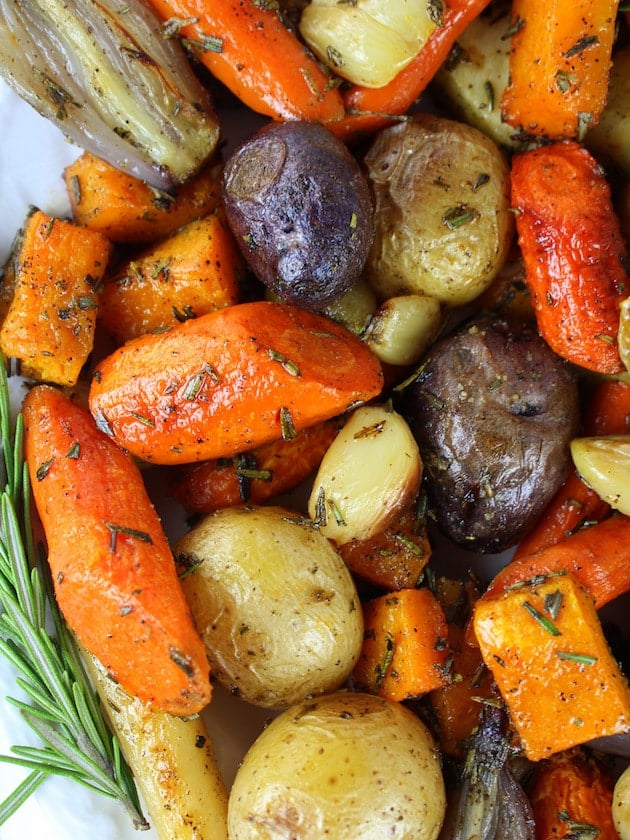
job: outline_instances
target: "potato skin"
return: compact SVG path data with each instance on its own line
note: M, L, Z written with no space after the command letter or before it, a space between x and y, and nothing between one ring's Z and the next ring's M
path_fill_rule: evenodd
M346 692L335 693L293 706L271 722L247 753L236 775L228 803L228 827L231 840L276 840L281 837L296 840L373 840L377 838L396 838L400 840L436 840L445 814L445 792L438 754L433 739L425 725L404 706L370 694Z
M244 255L252 270L267 288L282 300L312 310L321 310L348 291L362 271L374 235L372 202L367 182L358 164L342 142L320 124L299 121L266 125L238 147L225 164L222 189L228 220Z
M514 223L510 207L510 176L506 159L497 144L474 127L425 113L379 132L364 158L375 206L375 238L366 263L366 277L381 299L407 294L423 294L434 297L447 307L469 303L485 290L506 260L513 237Z
M467 323L432 347L417 377L406 390L404 412L417 439L424 464L427 492L441 530L455 543L479 553L500 552L512 546L529 530L567 475L570 465L569 443L577 431L579 412L577 387L572 370L553 353L530 324L484 316Z
M175 544L175 557L183 573L181 582L196 625L204 641L214 677L225 688L250 703L265 708L283 708L306 697L332 691L343 685L358 659L363 638L363 619L357 592L347 568L331 543L308 522L289 510L275 506L243 506L218 510L199 522Z

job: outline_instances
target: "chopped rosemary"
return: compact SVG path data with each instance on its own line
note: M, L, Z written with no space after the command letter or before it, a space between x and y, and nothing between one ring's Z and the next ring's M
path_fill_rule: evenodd
M118 741L110 732L101 711L100 701L89 680L72 634L65 625L56 603L47 567L38 562L30 519L30 484L22 452L24 426L20 413L12 427L10 399L6 371L2 363L0 373L0 436L2 449L0 472L3 489L0 495L0 652L17 671L15 684L23 698L5 697L6 701L19 710L25 722L42 741L41 747L14 746L9 755L0 755L0 762L16 765L30 772L0 804L0 825L4 824L50 775L64 776L121 803L136 827L147 828L131 773L122 756ZM46 624L46 617L50 618L53 630Z
M528 601L524 601L522 605L525 609L540 625L543 629L551 635L556 636L561 635L561 631L556 627L554 623Z

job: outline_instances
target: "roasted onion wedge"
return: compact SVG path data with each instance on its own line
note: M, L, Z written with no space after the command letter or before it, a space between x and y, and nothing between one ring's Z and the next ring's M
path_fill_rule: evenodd
M219 130L207 92L198 81L179 42L165 38L159 20L142 0L127 0L124 4L111 0L0 0L0 74L11 88L42 115L56 124L69 140L157 188L166 189L189 178L210 156L218 143Z

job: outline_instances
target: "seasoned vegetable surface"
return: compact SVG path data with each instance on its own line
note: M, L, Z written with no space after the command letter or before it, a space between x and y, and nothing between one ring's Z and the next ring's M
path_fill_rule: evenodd
M576 430L578 407L576 384L569 369L550 351L531 326L485 317L466 324L434 346L424 361L420 373L407 390L406 413L419 445L425 467L426 485L438 522L445 533L458 544L476 551L497 552L515 544L526 533L566 476L570 464L568 444Z
M253 271L266 286L284 301L310 309L322 309L348 291L361 272L373 237L372 206L368 187L356 161L341 142L322 126L300 121L269 125L243 143L227 161L224 174L224 198L229 222Z

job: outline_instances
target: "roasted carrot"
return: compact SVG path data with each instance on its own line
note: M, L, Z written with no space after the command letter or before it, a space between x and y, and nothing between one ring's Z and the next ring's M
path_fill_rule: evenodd
M198 713L210 699L209 668L202 642L195 628L177 576L175 562L158 517L146 493L141 474L133 459L97 429L90 414L53 386L39 384L28 393L23 406L25 425L25 453L36 505L47 542L48 558L55 594L65 620L87 650L96 657L127 693L158 709L178 716Z
M357 85L350 86L343 94L345 118L327 126L337 135L349 141L362 133L372 133L390 124L409 110L424 91L449 53L457 39L472 20L479 15L488 4L490 0L445 0L440 22L414 60L398 73L390 83L380 88L369 88Z
M553 139L582 139L588 128L596 124L606 103L612 50L614 40L618 0L579 0L572 2L557 0L543 5L535 0L514 0L512 6L511 45L509 67L510 81L502 96L501 107L503 120L530 135L540 135Z
M588 151L575 142L567 141L537 148L514 156L512 164L512 201L516 214L516 227L539 330L546 341L559 356L586 369L605 374L617 373L623 369L617 345L621 301L628 296L628 254L612 204L610 188L598 164Z
M423 582L424 571L431 557L431 548L425 524L417 515L414 507L405 507L385 530L369 538L362 540L355 539L338 546L337 549L347 566L355 577L365 583L392 592L399 590L417 587Z
M373 599L363 604L364 620L364 639L361 654L353 673L353 680L358 687L394 701L402 701L417 697L443 685L447 678L445 665L448 654L447 643L447 628L444 614L434 594L427 588L402 589Z
M198 463L183 465L168 478L169 493L190 513L211 513L221 508L247 503L260 504L293 489L312 474L319 464L325 452L334 439L341 424L341 420L333 419L303 429L292 439L285 440L281 438L230 459L205 461Z
M460 759L464 757L472 733L479 728L486 705L483 700L496 701L498 694L495 682L484 664L478 647L469 645L466 640L465 629L475 602L481 593L474 582L438 577L435 584L436 597L445 614L448 631L447 635L449 655L448 680L441 686L430 692L427 697L435 725L436 733L442 752L451 757Z
M281 304L259 301L239 304L184 322L165 333L142 336L117 349L97 366L90 391L89 406L99 426L125 448L143 460L166 464L186 463L214 458L228 458L280 438L289 438L302 429L343 413L351 404L378 396L382 387L382 373L377 359L357 337L323 316Z
M569 536L577 529L602 520L610 513L610 507L595 491L588 487L574 469L570 474L532 531L523 539L513 554L513 560L532 554ZM630 432L630 384L620 380L604 380L596 387L589 400L583 425L583 435L594 436L624 434Z
M614 782L610 773L594 753L579 746L552 756L538 763L534 769L532 782L528 792L532 806L537 840L547 840L551 838L590 837L605 840L618 840L612 816L612 798Z
M492 673L506 705L526 756L533 761L538 761L563 750L585 743L594 738L625 732L630 726L630 688L607 644L593 601L573 575L565 573L511 589L496 597L478 599L474 609L474 628L484 662Z
M154 242L172 233L186 223L209 214L220 206L220 186L221 168L219 164L212 162L184 184L167 193L155 189L97 157L84 152L64 170L64 178L73 220L78 224L101 233L113 242L136 244Z
M105 278L99 309L99 321L118 345L146 333L171 327L184 320L197 317L238 302L241 292L241 283L246 271L245 262L221 208L207 216L190 222L171 235L149 247L118 267L115 273Z
M579 530L568 537L533 554L522 556L510 562L497 573L488 586L481 600L495 597L510 587L538 577L565 571L572 573L594 601L595 607L599 609L620 595L630 590L630 517L615 515L597 524Z
M300 119L323 122L335 121L343 117L343 106L339 92L330 77L282 21L276 4L259 2L255 0L222 0L218 2L200 2L196 0L150 0L150 4L164 21L166 28L183 39L184 44L206 68L252 110L278 120Z
M10 301L0 329L0 348L5 357L20 359L24 375L40 380L71 386L77 382L80 372L93 348L101 281L107 269L113 248L111 242L100 234L34 209L26 219L12 263Z

